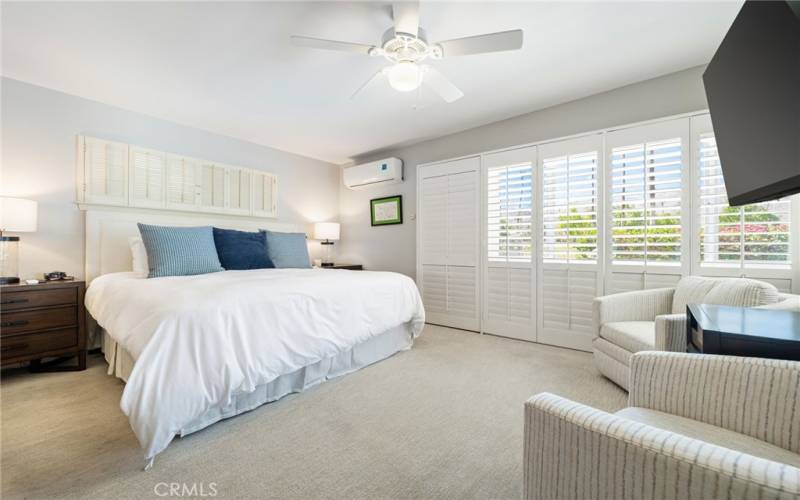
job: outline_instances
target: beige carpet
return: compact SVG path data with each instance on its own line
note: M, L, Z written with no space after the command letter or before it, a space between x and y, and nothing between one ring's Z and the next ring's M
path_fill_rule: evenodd
M104 374L106 366L99 355L92 356L89 370L75 373L30 374L22 371L4 372L2 383L2 498L28 497L155 498L169 487L158 483L182 483L209 494L212 482L219 498L519 498L521 494L523 402L541 390L552 392L610 411L624 407L625 393L599 375L587 353L428 326L413 349L344 377L220 423L171 444L156 460L154 468L144 473L141 450L118 405L123 383Z

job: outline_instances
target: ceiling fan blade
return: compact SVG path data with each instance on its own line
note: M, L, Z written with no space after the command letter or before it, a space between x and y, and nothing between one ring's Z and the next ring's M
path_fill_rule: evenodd
M519 29L482 35L454 39L438 42L438 44L442 49L443 57L466 55L521 49L523 41L523 31Z
M400 32L409 34L414 36L418 36L419 22L419 1L404 1L402 2L396 2L392 4L392 8L395 33Z
M383 70L379 70L366 81L350 96L350 100L354 100L360 93L383 75Z
M309 37L293 35L290 38L293 44L297 46L328 50L344 51L369 55L370 50L374 48L373 46L362 44Z
M463 92L459 89L443 75L438 70L426 65L423 82L433 89L442 99L449 103L451 103L459 99L464 96Z

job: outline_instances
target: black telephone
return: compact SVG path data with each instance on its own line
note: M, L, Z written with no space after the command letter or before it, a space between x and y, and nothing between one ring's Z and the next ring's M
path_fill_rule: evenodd
M66 273L59 271L52 271L54 272L44 273L44 281L52 281L65 280L72 279L72 277L67 276Z

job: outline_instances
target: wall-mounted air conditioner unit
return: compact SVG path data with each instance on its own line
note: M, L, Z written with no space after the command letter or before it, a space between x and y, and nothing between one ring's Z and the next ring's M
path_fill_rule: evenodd
M346 187L353 190L367 188L372 186L402 183L403 179L403 165L402 160L395 158L386 159L350 167L343 170L343 181Z

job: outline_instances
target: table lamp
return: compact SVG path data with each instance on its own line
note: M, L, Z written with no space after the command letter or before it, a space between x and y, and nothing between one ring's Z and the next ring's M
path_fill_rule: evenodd
M19 283L18 270L19 236L6 236L3 232L35 232L37 225L37 202L29 200L9 197L0 197L0 284L10 284Z
M332 257L332 249L335 241L340 240L340 224L333 222L321 222L315 224L314 231L314 238L318 240L323 240L321 243L324 249L324 254L322 262L322 267L328 267L334 265Z

